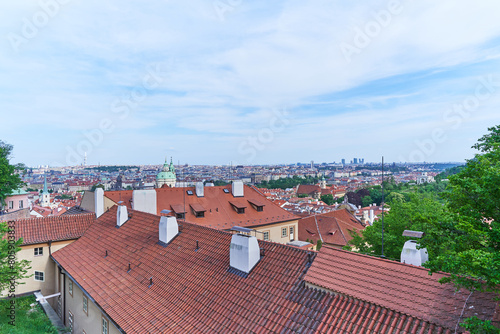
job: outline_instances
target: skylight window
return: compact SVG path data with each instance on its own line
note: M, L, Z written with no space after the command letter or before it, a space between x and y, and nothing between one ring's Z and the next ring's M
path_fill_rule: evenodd
M188 190L186 191L187 195L193 195L193 191L192 190Z

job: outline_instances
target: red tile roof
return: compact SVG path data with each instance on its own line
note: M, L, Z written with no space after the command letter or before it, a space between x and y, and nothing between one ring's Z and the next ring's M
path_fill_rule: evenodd
M180 188L174 188L168 187L155 189L157 194L157 215L164 209L176 211L180 206L184 207L184 199L186 211L185 219L189 222L219 229L229 229L234 226L253 227L299 219L294 214L290 213L263 196L256 190L252 187L244 186L244 197L234 197L231 192L231 185L227 186L204 187L204 197L197 197L194 187ZM124 205L131 209L132 195L132 191L109 191L104 194L116 203L121 200L124 201ZM196 217L192 210L186 210L191 206L200 204L206 211L203 217ZM231 202L234 202L247 207L242 214L235 211ZM255 202L264 205L262 212L257 210L248 202ZM187 195L186 190L191 190L194 195ZM229 189L228 194L222 189Z
M95 301L118 326L127 333L163 333L167 332L188 333L210 332L217 333L241 333L245 332L268 333L299 331L312 332L319 324L333 298L330 294L305 288L301 279L314 257L314 253L275 243L259 241L259 245L266 253L246 278L228 271L231 233L182 222L179 234L165 247L158 244L158 224L161 217L132 210L132 216L122 227L116 228L116 205L100 217L79 240L54 253L53 257L64 269ZM148 289L150 276L154 284ZM132 271L126 273L130 262ZM197 240L200 248L195 250Z
M84 213L86 214L64 215L56 217L52 216L51 217L22 219L16 221L16 238L23 238L23 245L43 243L50 241L72 240L81 237L90 225L97 220L94 213Z
M306 282L359 300L365 305L373 305L387 312L398 313L397 317L407 316L443 328L454 329L457 323L465 318L475 315L482 319L495 320L499 326L500 316L498 309L498 305L493 299L494 294L475 292L471 294L465 290L455 291L451 284L441 284L437 281L447 274L441 273L436 273L431 276L428 270L424 268L341 250L326 246L320 251L305 278Z
M319 235L321 235L324 243L341 247L346 245L352 238L349 231L359 230L363 230L365 227L360 221L345 209L342 209L300 219L298 225L298 234L299 240L305 240L309 239L315 242L320 239Z

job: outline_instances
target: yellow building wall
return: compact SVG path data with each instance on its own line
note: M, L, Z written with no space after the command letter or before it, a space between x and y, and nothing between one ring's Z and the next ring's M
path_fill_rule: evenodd
M73 333L83 333L83 331L88 334L97 334L102 333L102 319L103 317L108 320L108 333L113 334L120 334L119 330L114 325L109 318L104 315L101 311L92 301L88 296L88 311L86 314L83 309L83 299L84 293L73 281L73 291L72 296L69 292L71 279L67 275L63 275L65 278L65 295L66 299L65 310L65 317L64 322L66 327L69 327L69 312L73 313Z
M286 244L286 243L291 241L290 231L290 227L293 227L294 234L293 236L293 240L298 240L298 220L293 220L288 222L278 223L253 228L260 232L269 232L269 241L277 242ZM264 237L264 233L257 233L257 238L263 241ZM286 228L287 232L285 237L282 236L282 228Z
M28 270L27 275L32 276L19 281L20 285L16 286L15 294L17 295L36 291L40 290L44 296L50 295L56 293L54 282L56 275L54 267L54 263L50 258L50 252L54 252L70 244L73 240L68 240L64 241L52 242L49 252L49 244L46 243L22 246L20 251L17 254L17 260L27 260L31 262L31 269ZM36 270L44 273L44 281L36 281L34 274ZM34 248L43 247L43 255L34 256ZM53 305L53 301L49 299L48 301Z

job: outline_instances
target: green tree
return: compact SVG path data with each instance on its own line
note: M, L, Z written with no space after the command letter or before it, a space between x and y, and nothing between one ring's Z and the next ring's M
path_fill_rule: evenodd
M451 211L457 214L456 223L451 227L446 226L442 227L447 231L442 242L448 245L444 252L430 261L430 268L435 271L440 270L452 273L451 277L442 281L453 281L457 287L465 287L471 289L494 291L500 293L500 165L500 125L489 129L491 133L484 136L473 147L482 152L467 162L465 166L458 174L451 176L447 192L443 193L443 197L447 200Z
M91 189L91 192L93 192L97 189L95 188L102 188L103 190L105 189L104 185L100 184L94 184Z
M320 238L319 240L318 238L316 246L316 251L319 251L321 248L323 243Z
M326 195L321 195L320 200L322 201L328 205L333 205L335 202L335 200L332 194L324 194Z
M426 232L424 238L434 239L438 233L435 230L435 222L442 222L449 225L452 221L452 217L443 205L436 200L436 197L427 194L411 193L409 202L401 199L392 202L390 211L385 214L384 223L384 256L393 259L399 259L403 247L408 238L402 236L403 230L414 230ZM354 230L351 234L353 238L346 248L351 249L355 249L359 252L371 255L378 256L382 255L382 221L379 219L374 222L372 226L368 226L358 234ZM437 242L431 246L430 242L427 250L430 258L439 252L441 245Z
M24 184L21 179L18 173L25 168L22 164L12 165L10 163L10 158L13 146L6 143L0 140L0 207L5 205L5 198L9 195L15 190L19 188Z
M362 206L365 207L366 207L373 203L373 201L371 197L372 196L367 195L362 198Z

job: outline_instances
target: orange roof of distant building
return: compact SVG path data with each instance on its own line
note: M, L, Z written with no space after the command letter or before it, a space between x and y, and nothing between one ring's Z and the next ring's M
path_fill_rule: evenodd
M252 187L244 186L244 197L234 197L231 192L231 185L223 186L204 187L204 197L197 197L194 187L178 187L174 188L168 187L155 189L157 196L157 214L166 209L181 213L177 210L182 206L186 212L185 219L190 222L200 225L222 229L229 229L234 226L252 227L293 220L299 218L293 214L288 212L263 196ZM111 191L105 192L105 196L117 203L121 200L128 208L132 208L132 190L126 191ZM205 210L203 217L197 217L193 206L199 206ZM235 202L241 208L245 207L243 213L239 213L235 208ZM261 212L257 210L257 206L263 207ZM192 192L192 195L187 194L188 190Z
M345 246L352 238L349 231L362 230L366 227L359 220L346 210L342 209L303 218L299 220L298 229L299 240L304 240L311 239L315 241L322 237L324 243L339 246Z

